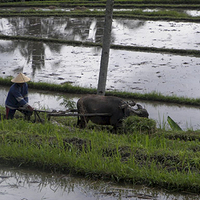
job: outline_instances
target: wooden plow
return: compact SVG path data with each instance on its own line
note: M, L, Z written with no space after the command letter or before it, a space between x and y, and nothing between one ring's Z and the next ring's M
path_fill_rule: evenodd
M113 114L107 113L86 113L82 114L78 113L78 110L76 109L72 109L64 111L53 111L39 110L35 109L33 111L34 117L34 119L35 117L34 122L36 122L38 117L39 122L43 123L41 122L45 121L41 118L40 113L45 113L47 117L48 120L50 120L52 116L53 117L69 116L84 117L101 116L110 116ZM21 112L28 111L22 108L17 109Z
M109 113L86 113L82 114L78 113L78 110L75 109L64 111L55 111L49 112L51 111L37 110L32 111L34 112L35 120L35 122L37 117L41 123L43 121L40 116L39 113L45 113L47 115L47 119L50 120L52 116L53 117L59 117L64 116L68 117L69 116L84 117L101 116L111 116L111 114Z

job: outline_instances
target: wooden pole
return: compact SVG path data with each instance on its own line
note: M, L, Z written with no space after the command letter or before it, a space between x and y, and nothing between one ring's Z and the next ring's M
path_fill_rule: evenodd
M99 95L105 95L106 82L107 78L107 71L109 58L109 54L111 38L112 23L112 19L113 11L114 0L107 0L106 6L106 10L104 26L103 42L102 49L101 61L100 66L99 79L97 93Z

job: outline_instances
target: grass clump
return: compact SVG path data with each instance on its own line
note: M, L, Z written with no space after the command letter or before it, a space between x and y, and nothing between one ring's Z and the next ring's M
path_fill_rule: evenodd
M123 121L122 126L124 131L131 132L148 133L154 133L156 130L156 124L155 120L150 119L146 118L144 118L136 116L130 116L126 118Z

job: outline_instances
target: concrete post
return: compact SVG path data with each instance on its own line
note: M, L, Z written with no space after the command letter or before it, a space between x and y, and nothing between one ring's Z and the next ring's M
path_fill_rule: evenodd
M107 78L107 71L109 59L109 54L111 39L112 22L112 18L113 10L114 0L107 0L106 6L106 10L104 26L103 42L101 59L99 77L99 79L97 93L99 95L105 95L106 82Z

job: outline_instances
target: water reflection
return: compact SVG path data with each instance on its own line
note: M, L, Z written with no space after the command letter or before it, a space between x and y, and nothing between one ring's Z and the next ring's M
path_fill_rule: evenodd
M127 45L131 45L166 48L187 49L199 49L200 39L199 34L200 24L198 23L167 21L169 22L161 21L150 21L130 19L122 19L118 18L113 20L111 36L111 40L113 44ZM16 17L0 18L0 34L7 35L15 35L32 36L44 38L55 38L67 40L85 41L89 41L98 43L102 41L104 18L87 17L79 18L64 17Z
M38 81L61 84L65 82L73 83L71 84L91 88L97 88L101 54L101 49L93 47L76 47L55 43L42 44L37 42L17 41L9 41L0 40L0 69L0 77L15 76L19 72L25 73L31 77L32 81L38 82ZM107 90L117 90L131 92L147 93L155 91L165 95L173 95L199 98L200 91L199 82L199 72L200 58L196 57L154 53L139 52L111 49L109 63L107 78ZM35 43L33 48L30 47L30 56L27 52L29 51L25 48L33 43ZM46 49L40 49L41 45Z
M56 17L43 18L35 17L18 17L12 18L0 18L0 33L7 35L19 35L39 37L58 38L69 40L91 41L94 42L101 42L101 38L103 34L103 19L87 18L72 18L64 17L60 18ZM45 66L45 48L47 48L52 52L59 54L61 49L61 45L56 45L51 43L35 42L30 41L26 42L13 41L12 43L8 42L2 42L0 45L0 52L2 53L12 51L18 51L25 60L24 63L26 65L31 63L32 75L34 78L36 69L39 70ZM23 68L20 67L20 70L23 71Z
M90 35L92 34L95 38L94 37L94 42L101 42L101 38L103 34L104 18L91 18L87 17L81 18L72 18L62 16L64 17L46 17L48 18L40 17L18 17L0 18L0 34L7 35L18 35L29 36L51 38L70 40L86 41L91 39Z
M19 72L23 72L30 76L35 81L60 83L69 82L79 86L96 88L97 86L101 55L101 49L97 48L75 47L62 44L27 41L7 40L0 40L0 76L14 76ZM110 54L107 83L107 90L113 90L113 89L130 92L139 92L146 93L154 91L159 92L165 95L172 95L192 97L199 97L200 92L198 72L199 72L200 59L189 56L177 56L165 54L137 52L111 49ZM200 41L199 33L200 23L187 23L156 21L149 21L126 19L113 19L112 40L113 44L146 46L191 49L199 49ZM104 19L91 17L80 18L60 17L10 17L8 18L0 18L0 33L7 35L20 35L50 38L57 38L69 40L74 40L100 42L102 38Z
M90 180L85 178L75 177L70 175L49 173L34 170L19 168L12 167L0 164L0 198L8 200L17 200L21 199L26 200L44 199L53 200L57 199L62 200L70 199L93 200L98 200L102 199L107 200L123 200L127 199L136 200L140 199L163 200L194 200L199 198L199 196L194 194L189 194L171 193L160 190L156 190L155 188L148 188L143 186L121 185L110 182Z

